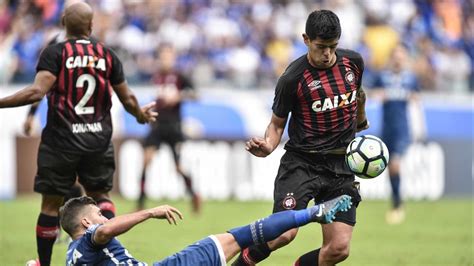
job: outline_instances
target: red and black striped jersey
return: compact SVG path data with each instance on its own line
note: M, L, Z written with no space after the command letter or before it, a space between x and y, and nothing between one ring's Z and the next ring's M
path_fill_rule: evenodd
M323 152L344 147L356 136L357 92L361 85L364 68L364 62L359 53L350 50L336 49L337 62L330 68L319 69L312 66L309 62L306 55L302 56L291 63L280 78L276 86L274 102L272 108L275 115L282 118L287 117L291 113L288 129L289 141L285 144L285 149L312 153L317 152Z
M152 81L156 87L157 93L156 105L155 109L158 111L159 115L157 121L161 123L181 123L181 102L179 102L175 105L170 106L163 103L162 97L167 94L180 93L184 91L190 91L194 90L191 80L182 74L176 71L172 71L166 72L159 71L152 77Z
M89 39L70 39L63 42L50 45L43 50L37 66L37 71L47 70L56 76L57 80L47 95L48 105L47 123L42 134L42 141L62 150L74 153L104 151L110 143L112 132L112 124L110 110L112 103L112 85L121 84L125 80L121 62L113 51L100 43Z

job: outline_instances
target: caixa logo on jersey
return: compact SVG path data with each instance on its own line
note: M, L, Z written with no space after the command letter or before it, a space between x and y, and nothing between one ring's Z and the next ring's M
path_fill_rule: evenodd
M343 94L337 95L333 97L329 97L322 99L314 101L312 105L312 108L314 112L320 112L333 109L347 105L353 103L356 99L357 90L356 90Z

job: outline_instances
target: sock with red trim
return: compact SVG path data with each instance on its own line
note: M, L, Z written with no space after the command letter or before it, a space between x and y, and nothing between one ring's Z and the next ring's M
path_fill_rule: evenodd
M59 218L56 216L51 216L40 213L37 222L36 230L37 250L41 266L49 266L51 262L51 258L53 246L56 239L58 235L59 229Z
M116 212L114 203L109 199L104 198L96 200L97 204L97 205L101 211L102 215L109 219L115 217L115 212Z

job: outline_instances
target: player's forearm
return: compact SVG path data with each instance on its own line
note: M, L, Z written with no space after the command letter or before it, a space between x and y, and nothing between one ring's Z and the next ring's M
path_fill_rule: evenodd
M127 112L131 114L135 117L140 121L144 119L143 118L144 115L141 109L135 96L134 94L130 95L129 96L126 100L122 102Z
M271 144L271 150L269 154L271 153L277 148L281 141L282 136L284 131L284 127L282 128L273 123L270 123L267 128L264 137L267 143Z
M108 221L98 229L95 234L95 239L94 239L96 243L107 243L111 239L126 232L132 228L136 225L152 217L152 214L147 210L141 211L129 214L118 216Z
M40 101L43 97L44 95L43 91L39 88L35 86L30 86L13 94L4 98L0 99L0 108L4 108L21 106L26 105Z
M144 115L139 105L136 97L128 87L127 83L125 80L123 83L117 84L113 86L115 92L116 92L118 97L120 101L123 105L126 111L136 117L138 121L142 121L144 119Z
M363 88L362 87L358 90L357 97L357 124L363 123L367 118L366 117L365 105L366 101L366 94Z

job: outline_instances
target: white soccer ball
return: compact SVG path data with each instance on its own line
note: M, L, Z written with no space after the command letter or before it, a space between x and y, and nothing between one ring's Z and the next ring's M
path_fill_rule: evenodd
M346 150L346 163L354 174L360 178L369 179L379 176L385 169L388 165L389 161L389 152L384 142L376 136L370 135L364 135L354 138L349 144Z

